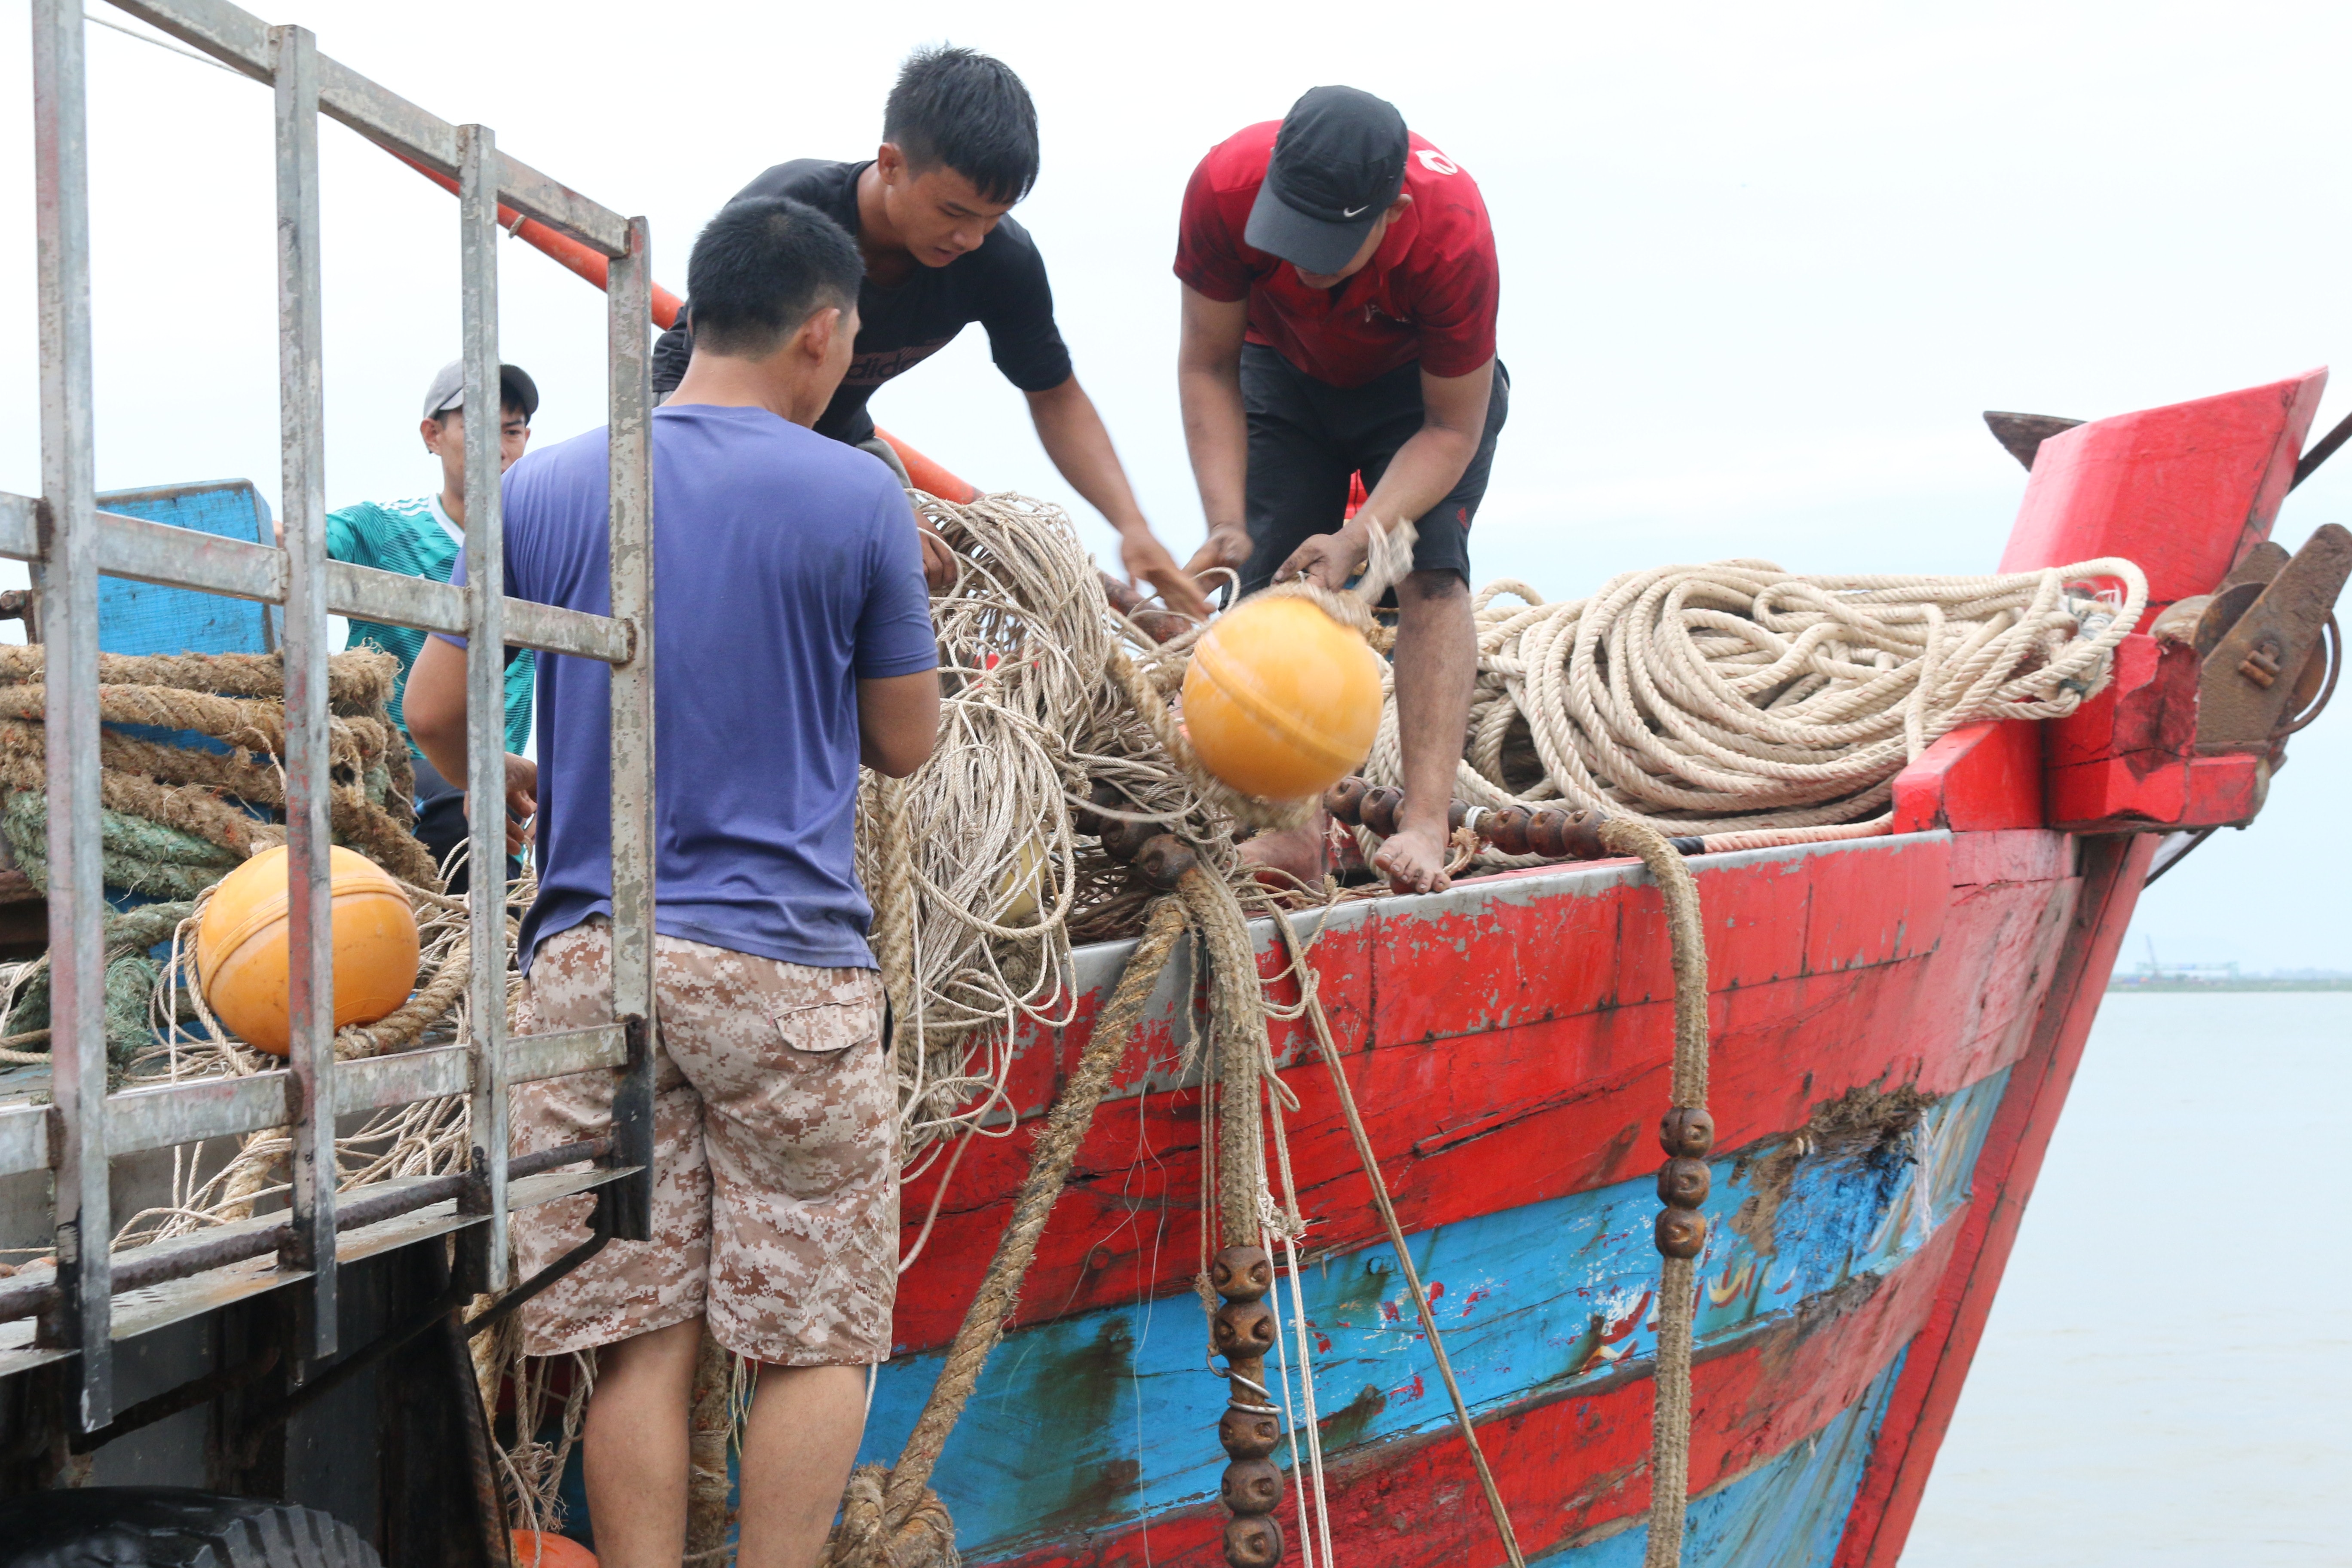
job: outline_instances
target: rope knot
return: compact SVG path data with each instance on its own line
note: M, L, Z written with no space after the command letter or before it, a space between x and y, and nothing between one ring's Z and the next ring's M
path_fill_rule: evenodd
M911 1495L894 1503L890 1497L893 1470L871 1464L854 1470L843 1495L840 1521L827 1540L824 1568L959 1568L961 1559L954 1547L954 1524L943 1501L927 1486L917 1485Z

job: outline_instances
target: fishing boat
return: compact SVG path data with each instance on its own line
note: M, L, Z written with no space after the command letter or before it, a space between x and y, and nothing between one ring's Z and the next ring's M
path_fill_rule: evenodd
M2082 424L1994 419L2031 468L2001 572L2125 555L2150 583L2143 626L2120 644L2113 683L2066 720L1970 724L1935 742L1896 778L1890 833L1692 858L1706 932L1716 1138L1696 1316L1686 1563L1894 1568L1948 1425L2133 910L2159 858L2258 815L2287 729L2315 702L2325 624L2352 552L2329 530L2292 560L2267 541L2326 378L2317 371L2264 386ZM1440 895L1383 898L1333 909L1307 958L1434 1320L1526 1558L1596 1568L1643 1559L1658 1316L1654 1140L1674 1054L1674 984L1665 912L1655 880L1630 858L1472 877ZM1174 1070L1198 1017L1197 975L1181 959L1162 982L1048 1224L1016 1315L932 1473L968 1563L1057 1568L1221 1563L1225 1510L1202 1305L1201 1087ZM1505 1562L1475 1469L1314 1040L1297 1020L1276 1026L1297 1189L1311 1223L1295 1280L1304 1346L1279 1287L1294 1425L1311 1365L1330 1540L1351 1568ZM1002 1232L1028 1158L1019 1135L975 1144L940 1197L936 1172L906 1193L908 1251L937 1202L937 1218L900 1285L895 1359L878 1374L865 1458L884 1464L900 1449ZM1023 1133L1034 1132L1134 944L1081 948L1078 1020L1019 1038L1010 1083ZM1256 947L1276 1000L1298 998L1276 931L1260 921ZM1297 1502L1316 1489L1285 1448L1277 1458ZM1318 1527L1282 1504L1293 1540Z

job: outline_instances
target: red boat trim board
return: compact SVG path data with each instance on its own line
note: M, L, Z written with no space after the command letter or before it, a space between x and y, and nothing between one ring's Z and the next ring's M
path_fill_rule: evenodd
M1655 1163L1643 1134L1663 1104L1673 1041L1666 942L1656 893L1632 868L1599 867L1467 885L1452 895L1340 910L1313 952L1374 1144L1409 1232L1641 1176ZM2022 833L1872 839L1708 858L1696 868L1720 957L1713 1003L1721 1149L1798 1131L1824 1101L1904 1087L1938 1098L1997 1072L2021 1055L2072 906L2071 841L2053 834ZM1182 1289L1198 1262L1182 1244L1199 1193L1197 1094L1175 1080L1177 1003L1192 992L1189 971L1163 985L1159 1017L1119 1099L1104 1105L1045 1233L1015 1321L1025 1324ZM1008 1215L1034 1128L1025 1125L966 1152L924 1253L901 1281L896 1335L902 1352L941 1345L951 1337ZM1287 1123L1293 1158L1320 1251L1344 1251L1379 1238L1366 1185L1323 1072L1300 1067L1284 1074L1302 1102ZM1053 1055L1074 1053L1117 966L1087 953L1094 990L1059 1041L1025 1040L1014 1069L1024 1112L1051 1100ZM1555 958L1462 983L1460 952L1508 946ZM909 1184L903 1206L909 1247L935 1190L936 1175Z

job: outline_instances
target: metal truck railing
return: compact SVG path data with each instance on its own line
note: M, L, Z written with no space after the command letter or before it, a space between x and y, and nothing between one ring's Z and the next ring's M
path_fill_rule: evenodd
M82 0L33 0L43 497L0 496L0 554L31 563L46 647L53 1105L0 1109L0 1174L53 1170L57 1268L0 1281L0 1375L79 1354L79 1428L100 1428L113 1415L112 1342L266 1290L301 1287L303 1354L336 1353L338 1264L455 1231L462 1281L481 1291L505 1288L510 1209L597 1187L596 1235L643 1239L650 1194L654 779L650 540L647 224L613 213L498 151L488 127L447 124L319 52L309 30L268 25L223 0L116 0L118 7L275 89L284 550L96 511L92 437L89 194ZM283 605L292 1046L282 1071L105 1092L97 581L102 574ZM459 184L465 390L467 586L460 587L331 563L325 557L318 124L321 112ZM332 1051L327 659L330 613L467 637L471 1043L336 1064ZM589 247L610 262L611 616L597 616L504 598L499 450L498 245L501 203ZM614 1025L532 1037L506 1037L504 649L511 646L587 658L611 665ZM286 1126L293 1133L289 1210L112 1256L108 1162L127 1153ZM337 1199L335 1118L457 1094L470 1097L472 1150L465 1173L380 1183ZM508 1089L532 1079L625 1068L610 1135L520 1162L508 1159Z

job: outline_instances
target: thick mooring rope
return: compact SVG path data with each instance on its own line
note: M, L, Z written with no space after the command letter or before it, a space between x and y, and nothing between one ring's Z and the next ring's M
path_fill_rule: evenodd
M1884 831L1895 773L1945 732L1980 719L2063 717L2106 683L2113 648L2137 624L2147 596L2144 575L2129 560L2103 559L2036 573L1979 578L1792 575L1766 562L1735 561L1622 574L1589 598L1549 604L1524 584L1501 580L1476 595L1479 667L1466 757L1457 771L1457 794L1475 805L1564 804L1643 821L1676 836L1816 829L1821 838ZM1365 773L1377 784L1402 784L1402 755L1392 700ZM2104 580L2122 584L2121 602L2095 589Z
M1704 1158L1713 1145L1713 1122L1706 1109L1708 1068L1707 972L1704 926L1696 882L1681 854L1655 828L1619 818L1601 826L1602 844L1619 854L1639 856L1658 885L1668 914L1675 1000L1675 1037L1668 1110L1661 1124L1661 1144L1668 1157L1657 1178L1662 1207L1654 1237L1663 1260L1658 1297L1652 1458L1652 1497L1644 1568L1673 1568L1681 1562L1687 1504L1696 1259L1706 1245L1706 1223L1697 1207L1706 1198L1711 1176Z
M100 782L106 882L111 887L163 898L191 899L244 859L284 840L284 828L243 808L283 806L283 662L277 655L104 656L100 658ZM330 823L335 836L413 886L439 889L431 858L410 834L414 779L406 747L385 711L396 667L389 655L360 649L329 660ZM46 881L46 649L36 645L0 647L0 823L18 862L37 885ZM178 745L122 732L121 724L202 735L224 749Z
M959 1561L948 1510L928 1486L929 1478L992 1352L1016 1308L1023 1279L1099 1102L1184 928L1184 905L1171 897L1155 906L1144 933L1034 1145L1030 1170L985 1276L944 1361L927 1403L894 1468L863 1467L852 1476L824 1561L835 1568L950 1568Z
M1277 909L1272 912L1301 983L1304 1007L1316 1038L1318 1054L1332 1082L1360 1165L1366 1175L1371 1195L1435 1361L1493 1523L1513 1568L1524 1568L1525 1562L1511 1517L1490 1468L1391 1200L1368 1131L1362 1120L1318 993L1316 975L1307 964L1305 948L1286 911Z

